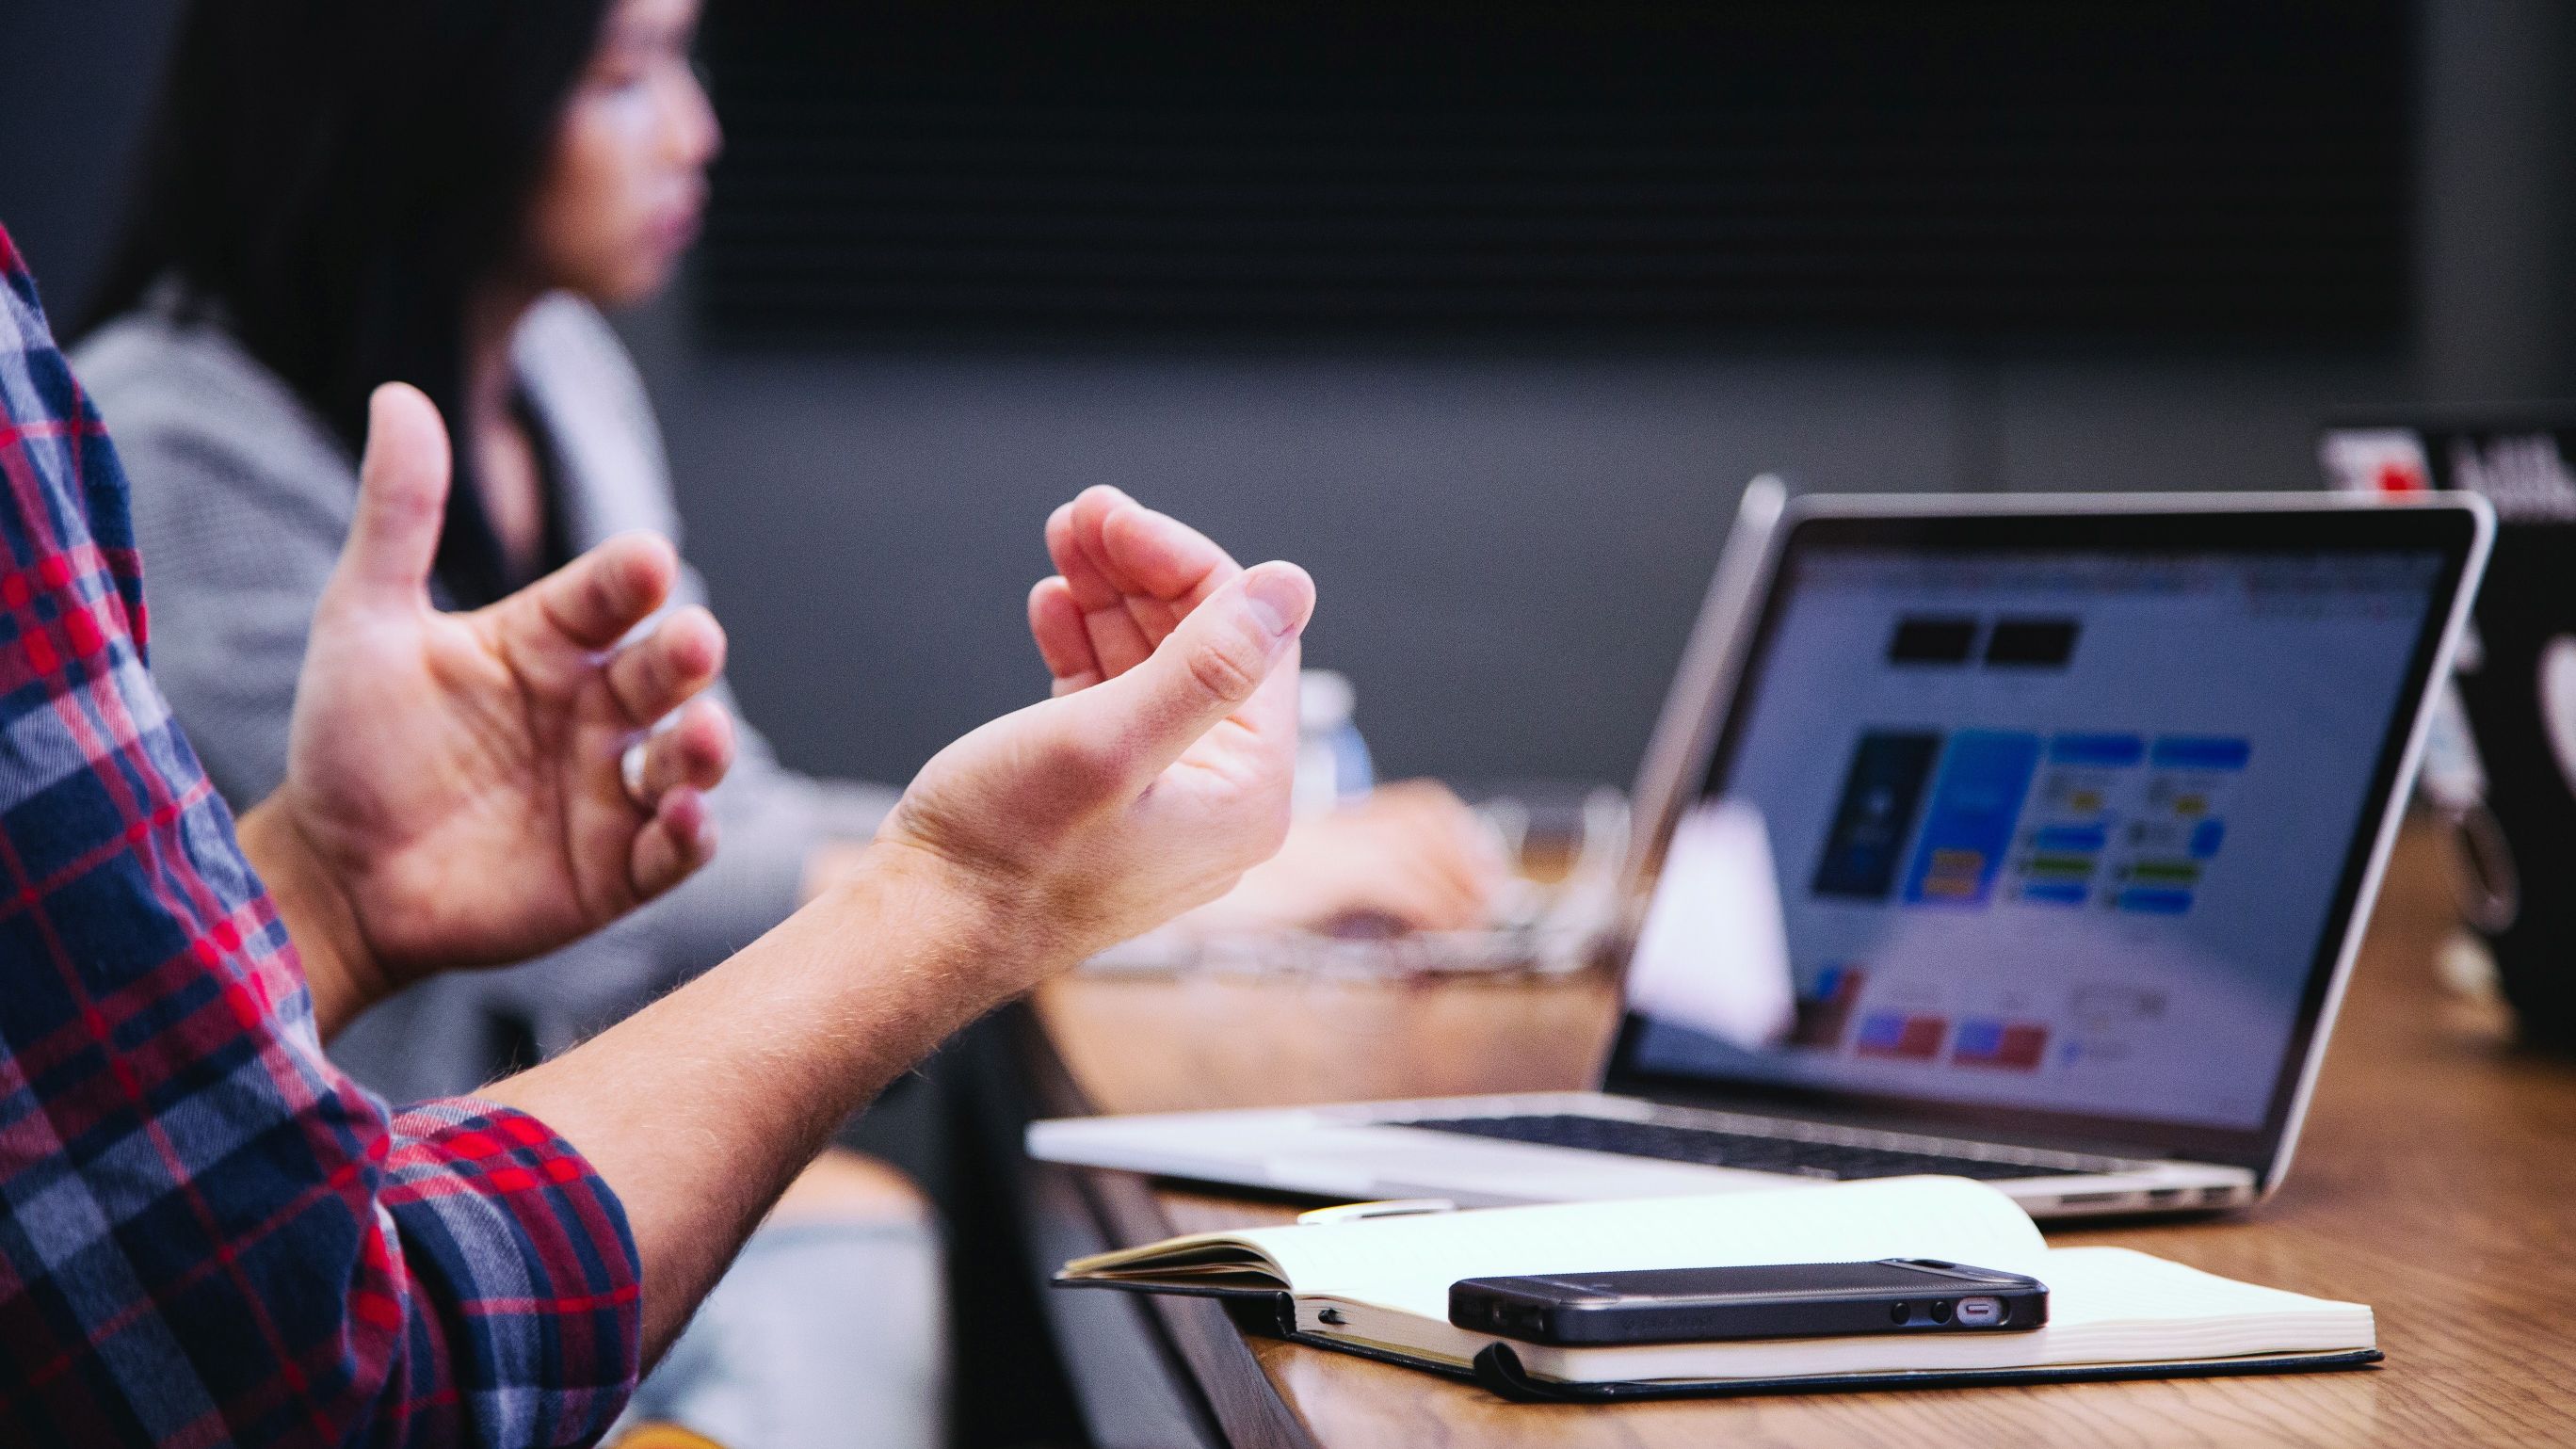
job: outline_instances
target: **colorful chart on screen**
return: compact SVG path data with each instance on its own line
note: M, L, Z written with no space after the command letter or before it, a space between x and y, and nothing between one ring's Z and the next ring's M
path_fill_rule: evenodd
M1699 808L1758 815L1776 865L1795 1013L1770 1043L1751 1047L1667 1014L1649 1017L1636 1045L1639 1067L2241 1128L2261 1123L2439 566L2431 554L2140 556L2005 554L1961 562L1849 549L1796 558L1735 747ZM1660 880L1650 922L1704 889L1681 859Z

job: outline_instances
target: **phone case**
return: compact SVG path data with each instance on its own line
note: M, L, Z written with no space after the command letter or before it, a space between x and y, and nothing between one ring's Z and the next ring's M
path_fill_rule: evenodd
M1571 1347L1785 1338L2027 1331L2047 1322L2047 1286L2025 1275L1936 1260L1888 1260L1868 1262L1767 1265L1629 1273L1577 1273L1464 1280L1451 1288L1448 1317L1455 1326L1519 1341ZM1955 1312L1962 1303L1983 1306L1989 1315L1981 1320Z

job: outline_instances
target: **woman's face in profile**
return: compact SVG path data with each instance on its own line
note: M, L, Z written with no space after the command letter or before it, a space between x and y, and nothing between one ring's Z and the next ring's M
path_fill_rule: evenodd
M530 213L529 260L538 285L574 291L605 307L636 303L660 288L697 234L706 195L705 170L720 148L721 132L689 58L701 0L617 0L603 25L599 44L567 102L549 161Z

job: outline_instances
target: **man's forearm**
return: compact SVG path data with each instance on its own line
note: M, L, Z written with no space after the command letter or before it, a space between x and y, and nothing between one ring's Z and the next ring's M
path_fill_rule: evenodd
M579 1148L620 1197L644 1264L645 1345L648 1364L667 1346L755 1224L845 1117L1026 977L997 961L995 952L1026 951L997 940L992 913L945 884L935 864L902 847L880 847L846 878L727 962L565 1055L496 1085L483 1095L536 1116Z
M306 972L318 1031L326 1042L387 991L343 890L310 849L277 799L271 798L243 814L237 822L238 843L267 888Z

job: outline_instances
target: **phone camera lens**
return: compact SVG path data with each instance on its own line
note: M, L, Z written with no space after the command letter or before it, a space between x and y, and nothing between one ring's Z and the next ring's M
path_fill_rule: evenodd
M1952 1316L1952 1304L1948 1301L1935 1301L1929 1305L1930 1316L1935 1323L1948 1323Z
M1911 1306L1908 1302L1895 1302L1891 1307L1890 1314L1892 1322L1900 1325L1908 1323L1911 1319Z

